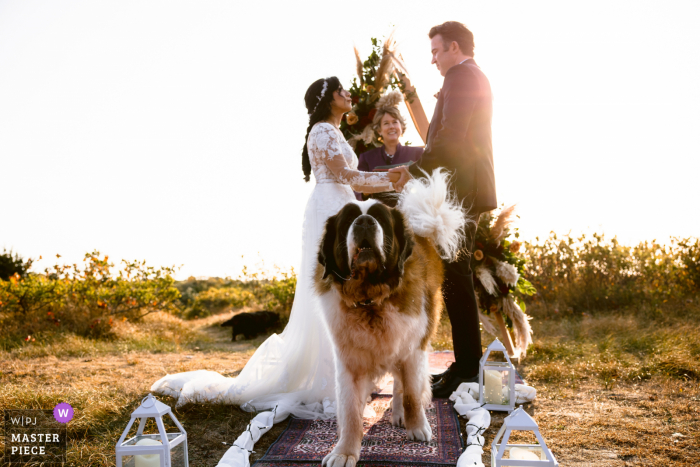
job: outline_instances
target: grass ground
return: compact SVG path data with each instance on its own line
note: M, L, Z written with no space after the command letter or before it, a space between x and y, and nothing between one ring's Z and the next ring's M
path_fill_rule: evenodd
M700 307L691 303L674 312L630 315L618 314L535 319L535 345L518 370L538 391L537 401L525 407L539 423L543 436L562 466L697 465L700 457L700 366L697 361L700 356ZM112 341L95 341L67 337L50 343L32 342L20 349L0 350L0 410L14 408L50 409L60 402L69 402L75 409L76 416L69 424L68 466L114 466L114 446L131 415L154 381L166 374L204 368L235 377L263 339L231 342L229 329L216 326L229 316L225 315L187 322L165 315L153 315L142 324L121 323ZM236 407L190 405L174 411L188 432L190 466L215 466L227 447L244 429L251 416ZM250 462L257 460L284 429L285 423L280 423L261 439ZM449 324L444 323L434 344L435 348L449 348ZM486 443L490 444L504 416L494 412L492 426L486 433ZM174 399L161 398L166 403L174 407ZM484 335L484 343L492 338Z

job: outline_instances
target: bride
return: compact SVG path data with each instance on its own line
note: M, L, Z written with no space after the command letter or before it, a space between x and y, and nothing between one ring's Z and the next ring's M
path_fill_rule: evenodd
M351 110L352 104L349 92L343 89L337 77L316 80L306 91L305 102L309 117L306 142L302 152L302 167L307 183L313 170L316 184L306 206L302 237L302 261L297 278L297 287L288 325L280 335L273 334L257 349L237 378L226 378L214 372L198 371L166 376L154 384L151 390L163 394L179 397L178 404L207 401L241 405L246 410L265 410L277 407L278 412L284 411L301 418L327 418L335 416L335 382L333 352L312 287L312 279L317 261L317 248L326 220L355 198L353 191L372 193L391 191L395 182L406 182L399 173L375 173L357 171L358 159L339 128L343 115Z

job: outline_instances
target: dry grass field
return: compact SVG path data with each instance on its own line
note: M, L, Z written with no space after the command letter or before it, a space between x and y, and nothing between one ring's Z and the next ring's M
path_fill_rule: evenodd
M661 313L613 314L541 318L534 322L535 345L518 370L538 391L538 399L525 407L538 422L544 437L562 466L693 466L700 465L700 389L697 384L700 378L700 331L700 307L691 302L680 309ZM231 342L229 329L216 326L231 314L187 322L161 313L147 317L142 324L119 323L114 340L97 341L72 337L48 343L32 342L21 348L0 351L0 409L19 408L50 409L60 402L68 402L75 408L75 417L69 424L69 466L115 466L114 447L131 414L148 391L151 384L165 374L205 368L235 377L263 339ZM174 411L188 432L190 466L215 466L231 442L241 433L251 416L236 407L190 405ZM285 427L282 422L262 438L250 460L259 458ZM434 348L449 348L449 324L443 324ZM489 445L500 425L503 415L495 414L485 439ZM173 407L175 400L160 398ZM484 343L493 339L485 334Z

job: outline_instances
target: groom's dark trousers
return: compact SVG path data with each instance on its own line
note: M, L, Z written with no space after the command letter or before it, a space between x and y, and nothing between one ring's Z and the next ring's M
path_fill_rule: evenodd
M447 70L430 125L426 147L421 159L409 169L414 177L423 176L422 169L429 173L441 166L453 174L452 187L468 212L477 223L480 213L497 208L491 136L492 102L491 88L488 80L472 58ZM470 259L474 249L476 226L472 224L467 230L462 249L456 261L445 263L445 279L443 285L445 304L452 327L453 342L456 361L452 368L460 377L471 377L477 374L482 353L477 302L475 295Z

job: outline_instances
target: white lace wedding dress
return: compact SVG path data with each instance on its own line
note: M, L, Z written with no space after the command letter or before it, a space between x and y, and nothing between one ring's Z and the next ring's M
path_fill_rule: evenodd
M259 347L239 375L234 378L226 378L215 372L202 370L166 376L154 384L151 391L178 397L178 406L188 402L221 402L240 405L244 408L257 411L277 408L301 418L328 418L335 415L335 381L332 344L327 334L313 289L313 275L316 267L318 245L326 220L355 198L352 190L369 193L392 190L387 173L361 172L357 170L359 160L339 129L328 123L316 123L310 132L307 146L316 184L306 206L302 238L302 260L297 278L297 286L289 322L281 335L273 334Z

